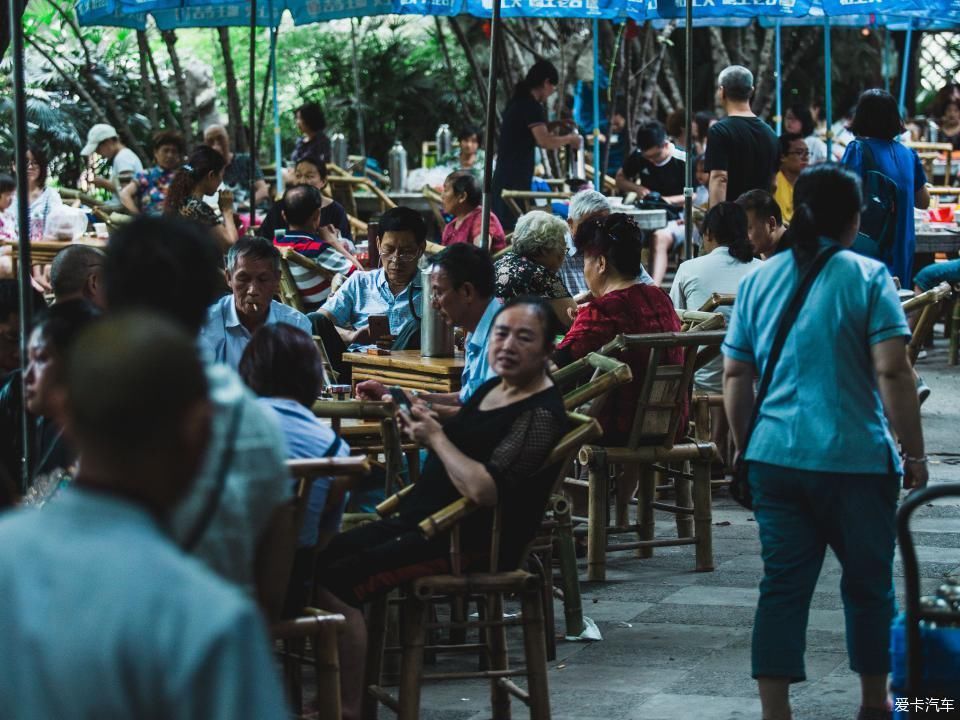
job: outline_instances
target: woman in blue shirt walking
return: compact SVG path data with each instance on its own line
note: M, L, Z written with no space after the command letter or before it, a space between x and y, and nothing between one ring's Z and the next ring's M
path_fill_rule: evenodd
M821 250L835 244L848 249L857 235L861 197L858 177L834 164L821 164L802 173L795 186L795 214L790 230L792 251L778 253L742 281L723 351L725 407L738 451L744 453L762 547L764 572L753 632L752 673L758 681L764 720L790 720L789 683L805 680L804 649L810 602L828 545L842 564L841 588L851 669L862 677L862 705L858 719L890 718L885 685L889 668L889 628L894 612L893 562L899 474L904 474L904 487L923 487L928 479L917 397L904 346L909 332L890 274L879 261L844 250L831 257L815 280L786 341L747 444L748 427L754 403L754 376L765 371L779 322L804 273ZM903 460L897 450L890 425L901 445Z

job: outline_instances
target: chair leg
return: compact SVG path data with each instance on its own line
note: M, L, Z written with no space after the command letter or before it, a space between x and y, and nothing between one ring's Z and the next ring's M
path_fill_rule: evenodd
M584 628L582 605L574 540L573 536L570 505L568 500L554 502L554 518L557 523L557 532L564 608L566 636L578 636L583 632Z
M653 504L656 490L656 474L652 467L644 466L639 468L640 476L637 512L637 520L639 540L644 541L653 540L655 536L655 525ZM642 547L637 549L636 554L638 558L650 558L653 554L653 547Z
M330 625L320 625L318 633L312 638L316 672L316 685L317 697L323 699L318 705L317 720L340 720L342 713L340 687L340 669L338 647L338 630L336 626Z
M506 629L503 620L503 598L501 594L495 593L487 596L487 619L491 624L488 630L488 643L491 653L491 670L508 670L508 659ZM498 678L491 678L491 704L493 720L510 720L511 715L509 691L499 685ZM542 615L537 617L537 622L542 631Z
M541 597L541 603L543 608L544 630L548 661L554 661L556 656L555 617L553 606L553 582L552 559L552 548L548 547L539 554L535 553L530 555L529 561L530 571L540 577Z
M541 611L539 594L533 590L522 593L523 630L526 668L527 672L530 720L550 720L550 709L547 673L547 660L543 632L544 626Z
M423 659L426 629L426 621L427 603L411 593L403 601L402 654L398 707L398 720L417 720L420 713L420 689L423 667Z
M609 477L605 451L597 448L590 448L591 456L588 466L589 494L588 521L588 581L605 581L605 560L607 541L607 518L609 511Z
M614 519L611 525L617 528L624 528L629 526L629 519L630 501L636 490L636 482L631 482L631 478L627 472L624 466L621 465L618 472L614 469L615 484L614 493Z
M682 467L681 472L675 476L675 485L676 505L679 507L692 508L693 504L691 488L691 479L685 476L684 470L687 468ZM688 514L676 513L676 522L678 538L688 538L693 537L694 531L694 525L693 518Z
M694 522L697 541L696 546L696 571L714 571L714 562L712 544L712 499L710 475L711 471L711 459L693 461L693 492Z
M368 688L373 685L379 686L382 681L381 677L384 652L386 641L386 633L388 606L388 595L384 594L375 598L368 608L367 627L368 632L362 716L363 720L377 720L379 706L379 702L373 695L369 693Z

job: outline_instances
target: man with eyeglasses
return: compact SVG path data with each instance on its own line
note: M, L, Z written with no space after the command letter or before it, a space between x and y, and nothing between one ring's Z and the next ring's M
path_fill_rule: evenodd
M380 216L377 243L382 266L370 271L353 273L317 312L309 314L316 334L320 336L332 364L344 383L349 381L350 365L341 361L342 353L351 347L367 344L376 339L370 336L369 320L370 316L386 316L390 335L396 339L394 347L398 349L418 346L422 288L420 284L418 262L426 247L426 224L418 212L410 208L396 206Z
M801 172L809 166L810 156L809 149L803 136L798 133L785 133L779 137L780 159L780 168L775 178L776 188L773 196L780 208L783 222L789 224L792 219L793 211L793 187Z

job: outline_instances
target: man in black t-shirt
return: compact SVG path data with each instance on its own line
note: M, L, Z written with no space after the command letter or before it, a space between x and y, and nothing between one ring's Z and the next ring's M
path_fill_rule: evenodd
M661 199L679 210L683 205L686 154L668 140L665 127L659 121L650 121L641 125L637 131L636 148L627 158L615 177L618 190L625 193L633 192L641 199L647 198L651 193L658 193ZM669 253L682 247L685 237L683 222L672 219L666 226L654 232L650 243L653 256L651 271L654 284L660 286L667 272ZM699 245L699 234L694 227L694 242Z
M735 200L745 192L756 189L768 191L772 189L779 162L778 137L769 126L753 114L750 101L754 91L752 72L743 66L734 65L726 68L719 74L717 96L727 116L709 129L705 166L710 175L709 186L710 207L727 200Z

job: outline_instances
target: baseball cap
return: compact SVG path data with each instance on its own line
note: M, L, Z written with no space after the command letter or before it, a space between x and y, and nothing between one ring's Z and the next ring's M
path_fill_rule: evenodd
M86 143L80 154L86 156L95 152L100 143L106 140L119 137L114 127L108 124L96 124L88 131Z

